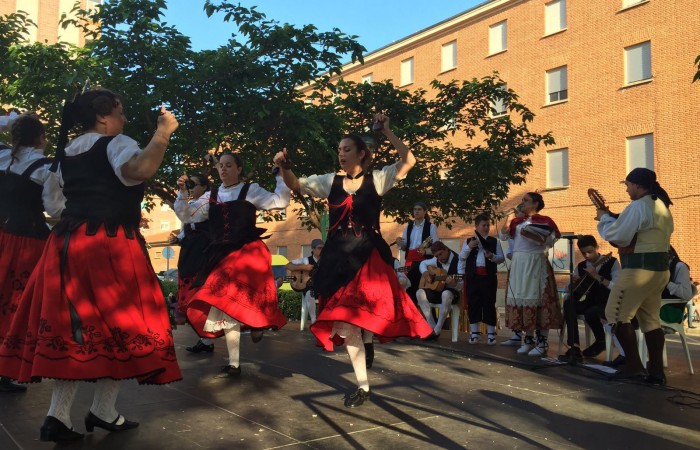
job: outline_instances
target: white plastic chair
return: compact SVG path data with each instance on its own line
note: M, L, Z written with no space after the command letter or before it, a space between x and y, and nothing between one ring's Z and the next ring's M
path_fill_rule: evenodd
M448 313L451 319L450 332L451 330L451 342L458 342L459 329L460 309L459 304L452 304L450 310ZM438 310L438 314L443 306L440 304L432 304L431 306Z
M690 375L695 373L694 372L688 344L683 324L684 316L679 323L672 323L666 322L660 319L661 326L671 329L679 335L685 354ZM662 305L674 303L683 303L676 299L662 299L661 303ZM663 359L664 367L667 367L667 359L666 346L664 346Z

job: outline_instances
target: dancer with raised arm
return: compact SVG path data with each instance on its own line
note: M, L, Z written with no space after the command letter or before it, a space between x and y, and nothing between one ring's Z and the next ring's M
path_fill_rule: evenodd
M311 329L326 350L331 351L334 345L345 344L358 382L358 389L345 398L345 407L361 406L370 396L363 336L363 331L374 333L382 343L401 336L425 338L432 330L400 284L393 266L393 259L389 246L382 238L379 227L382 198L394 185L397 180L403 179L416 162L411 150L390 130L388 117L378 113L374 120L382 125L381 130L398 152L399 160L379 170L368 171L372 156L362 137L352 134L344 136L338 146L338 158L343 174L331 173L298 179L291 169L286 150L275 155L275 162L281 167L285 183L296 192L328 199L330 220L330 226L322 257L314 279L314 288L323 307Z
M0 347L0 373L23 382L37 381L43 378L55 378L50 408L40 432L41 441L67 442L83 438L83 434L73 430L70 412L80 381L95 382L95 396L84 421L88 433L98 427L113 432L128 430L138 426L138 422L126 420L115 407L121 379L136 379L141 384L167 384L181 379L166 305L160 285L151 265L139 228L145 181L154 175L162 161L171 135L179 125L174 116L162 108L153 137L143 150L134 140L122 134L126 122L121 96L105 89L97 89L81 94L64 108L56 158L60 171L66 203L60 222L54 227L35 270L28 282L7 336L14 344ZM65 146L68 132L76 123L82 125L82 134Z

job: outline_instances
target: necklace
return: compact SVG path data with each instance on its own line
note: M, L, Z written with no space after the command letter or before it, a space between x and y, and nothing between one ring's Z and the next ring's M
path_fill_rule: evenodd
M238 182L233 184L226 186L228 185L223 185L224 188L230 188L236 186L242 182L240 181Z
M351 180L359 179L360 177L364 176L364 171L360 171L357 175L353 176L348 173L347 175L346 173L346 177Z

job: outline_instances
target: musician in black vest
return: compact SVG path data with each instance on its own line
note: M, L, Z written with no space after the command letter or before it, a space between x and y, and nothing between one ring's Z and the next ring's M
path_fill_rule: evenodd
M426 203L422 202L416 202L413 209L414 220L406 228L403 233L402 237L397 239L396 242L399 249L405 251L405 266L410 269L407 274L411 286L407 288L407 292L413 301L416 302L416 294L421 276L419 269L419 264L428 258L426 249L420 249L421 245L426 239L430 237L433 243L439 240L435 224L431 223L428 214L428 207Z
M432 280L429 271L429 266L436 267L447 271L448 278L445 281L445 288L441 291L434 290L429 288L419 288L416 293L418 304L428 323L433 329L433 333L425 339L428 340L434 340L438 338L448 312L451 306L459 301L461 291L463 284L457 281L456 277L449 276L459 274L459 258L456 252L449 249L445 244L440 241L436 241L431 246L431 251L434 256L432 259L426 259L420 263L419 268L422 278L428 283ZM431 304L439 304L441 306L437 321L434 320L431 311Z
M497 314L496 310L497 276L497 265L505 260L502 249L496 238L488 235L490 222L489 217L484 214L480 214L475 217L475 235L465 241L459 255L460 272L465 274L465 281L470 329L471 333L468 343L473 344L479 343L479 323L484 322L487 327L487 345L496 345L496 328Z
M602 322L605 318L605 309L611 289L621 269L618 260L611 256L604 256L600 254L596 239L591 235L585 235L578 240L577 245L585 259L578 264L573 277L571 291L564 302L564 316L567 326L567 344L570 348L564 355L560 355L558 359L573 365L583 363L583 356L595 357L606 349L604 328ZM577 319L577 315L583 315L595 338L595 342L581 352Z
M324 244L323 240L319 239L313 239L311 243L312 254L307 257L296 259L288 263L285 267L287 270L296 271L303 271L313 273L318 264ZM316 298L315 293L312 288L307 288L302 291L302 300L306 304L308 313L312 324L316 321Z
M670 268L670 280L667 285L662 294L662 299L678 299L678 303L670 303L664 304L661 308L660 316L662 320L671 323L682 323L684 316L686 307L689 308L688 324L692 329L692 311L690 308L693 299L697 293L697 289L692 283L690 276L690 270L688 265L680 259L675 249L671 246L669 250Z

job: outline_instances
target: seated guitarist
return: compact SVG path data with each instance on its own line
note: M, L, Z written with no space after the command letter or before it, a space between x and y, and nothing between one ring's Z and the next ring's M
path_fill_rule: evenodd
M567 342L569 349L565 354L560 356L559 360L575 365L583 362L583 356L590 357L596 356L606 349L604 328L601 320L605 320L605 310L610 291L621 269L620 265L617 259L611 256L602 256L599 252L597 241L592 235L583 235L576 243L585 260L578 264L573 276L573 284L571 293L564 302L564 316L567 326ZM595 337L595 343L581 352L577 319L577 315L584 315L586 322L591 329Z
M324 241L320 239L312 239L311 246L312 255L293 260L285 266L286 269L292 271L299 271L308 273L308 279L311 280L311 274L316 268L321 256L321 252L324 246ZM312 288L307 288L302 291L303 298L302 299L306 304L311 323L312 325L316 320L316 301L315 294Z
M428 287L419 288L416 293L418 304L428 323L433 329L433 333L424 339L429 340L434 340L438 338L450 307L459 301L462 284L455 275L464 275L458 273L459 259L457 253L451 250L441 241L436 241L431 246L431 251L434 257L420 262L419 269L422 275L421 286L433 286L437 284L444 285L444 288L436 290ZM443 283L433 283L434 279L431 273L435 268L445 270L448 276ZM441 306L437 321L434 320L431 311L431 304L440 304Z

